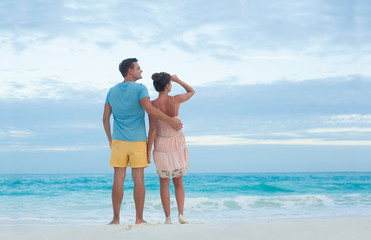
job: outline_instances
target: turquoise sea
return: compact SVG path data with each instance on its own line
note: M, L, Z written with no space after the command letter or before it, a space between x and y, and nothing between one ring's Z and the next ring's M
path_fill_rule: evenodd
M189 174L183 178L186 193L185 216L190 222L197 223L209 222L222 223L242 223L288 219L328 218L339 217L371 217L371 172L363 173L281 173ZM112 174L66 174L64 175L0 175L0 225L29 224L107 224L112 218L111 196ZM145 174L146 198L144 214L146 221L154 223L163 222L164 218L159 192L159 181L156 174ZM130 174L124 184L125 193L121 215L122 223L130 224L134 222L135 216L134 204L132 196L133 184ZM172 217L176 218L177 214L174 190L171 188L172 206Z

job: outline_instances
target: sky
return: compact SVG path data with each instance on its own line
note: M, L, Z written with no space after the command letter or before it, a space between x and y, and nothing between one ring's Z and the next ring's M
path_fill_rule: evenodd
M157 96L150 77L155 72L165 71L176 75L196 89L195 96L181 106L180 113L190 155L190 172L304 172L371 171L371 14L371 2L364 0L272 0L268 1L246 0L219 0L211 1L193 0L127 1L111 0L103 1L2 0L0 7L0 174L25 173L112 173L109 163L110 149L103 129L102 118L105 97L109 88L123 80L117 66L124 58L137 57L143 72L141 82L148 88L152 100ZM180 86L173 86L173 95L185 92ZM156 167L152 164L145 172L154 173Z

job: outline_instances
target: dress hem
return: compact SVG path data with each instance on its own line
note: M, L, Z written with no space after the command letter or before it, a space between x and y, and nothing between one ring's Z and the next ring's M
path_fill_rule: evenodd
M178 169L171 171L161 170L157 170L157 172L160 178L177 178L181 176L185 176L186 175L189 168L188 165L186 168Z

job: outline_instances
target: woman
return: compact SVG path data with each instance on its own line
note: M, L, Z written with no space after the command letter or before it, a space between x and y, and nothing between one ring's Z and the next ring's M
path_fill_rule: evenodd
M160 180L160 187L161 199L166 217L165 224L171 224L170 211L170 194L169 192L170 178L172 178L175 189L175 193L178 209L178 219L181 224L189 223L184 219L183 212L185 197L184 189L182 180L182 176L186 174L189 166L188 152L182 131L178 131L166 122L150 117L149 118L149 129L147 149L148 161L150 164L151 150L154 142L154 147L153 156ZM178 117L178 113L180 104L188 100L193 96L195 92L192 87L180 80L177 76L162 72L163 73L156 73L152 75L153 84L157 92L159 92L159 97L151 103L164 113L171 117ZM173 96L169 96L172 86L172 82L180 84L188 93Z

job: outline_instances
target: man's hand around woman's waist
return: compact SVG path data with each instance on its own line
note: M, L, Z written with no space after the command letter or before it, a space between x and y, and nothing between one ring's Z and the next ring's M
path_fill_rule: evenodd
M179 131L180 130L182 129L183 125L181 121L179 121L181 120L175 117L173 117L172 120L171 124L173 127L174 128Z

